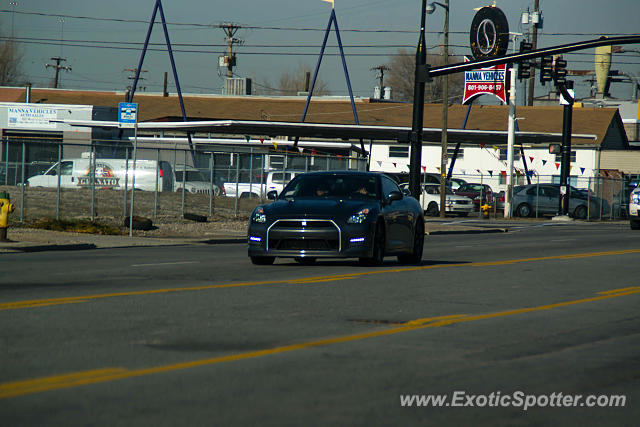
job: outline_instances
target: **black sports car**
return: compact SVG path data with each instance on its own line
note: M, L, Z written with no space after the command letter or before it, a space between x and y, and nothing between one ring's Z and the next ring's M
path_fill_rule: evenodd
M273 203L258 206L251 214L248 230L248 254L254 264L272 264L276 257L292 257L302 264L314 263L317 258L359 258L363 264L380 265L386 255L397 255L400 262L416 264L422 260L424 237L424 224L421 207L416 199L403 194L393 180L379 172L315 172L298 175L283 190L278 197L274 191L267 194L270 199L275 199Z

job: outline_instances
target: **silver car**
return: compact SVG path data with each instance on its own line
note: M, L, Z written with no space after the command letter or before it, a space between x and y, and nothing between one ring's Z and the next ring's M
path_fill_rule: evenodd
M536 184L519 187L519 191L514 192L512 204L516 216L525 217L540 215L554 215L558 213L559 208L560 184ZM575 188L571 187L569 203L569 214L575 218L582 219L596 216L595 213L600 211L602 206L606 211L606 202L599 198L595 197L589 197Z

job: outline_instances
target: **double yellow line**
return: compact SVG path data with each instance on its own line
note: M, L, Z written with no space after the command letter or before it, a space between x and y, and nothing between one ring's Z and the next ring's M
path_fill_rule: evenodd
M640 285L624 288L600 292L597 296L545 305L477 315L469 315L461 314L417 319L391 328L356 334L299 343L256 351L246 352L155 367L129 370L121 367L108 368L33 379L0 384L0 399L4 399L42 392L143 376L204 366L256 358L300 350L392 335L427 328L434 328L459 323L469 322L516 315L559 308L626 296L640 293Z

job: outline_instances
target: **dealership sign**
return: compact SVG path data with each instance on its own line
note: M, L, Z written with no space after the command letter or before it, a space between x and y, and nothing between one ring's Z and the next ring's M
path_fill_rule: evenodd
M56 123L49 121L57 119L57 110L54 108L39 106L8 106L7 123L8 127L25 128L37 128L56 129Z
M464 89L463 104L483 94L493 95L497 97L505 104L507 98L506 83L506 75L507 73L506 64L500 64L495 66L471 70L465 72L465 84ZM469 61L465 56L465 62Z

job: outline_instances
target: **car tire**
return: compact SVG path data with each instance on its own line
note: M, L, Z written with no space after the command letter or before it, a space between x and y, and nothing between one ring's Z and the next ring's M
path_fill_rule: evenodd
M439 215L439 211L438 206L436 202L430 202L427 208L426 213L427 215L432 216L434 217Z
M316 258L314 257L295 257L294 260L298 263L302 265L314 265L316 261Z
M633 230L640 230L640 220L630 220L630 228Z
M385 229L384 225L382 220L378 220L373 240L374 245L373 248L373 253L371 257L364 257L360 258L360 263L364 265L371 266L378 266L383 264L385 253L386 240Z
M532 213L532 210L530 205L526 203L522 203L517 207L516 212L519 217L530 217Z
M587 217L587 210L586 206L582 205L580 205L574 210L573 217L579 219L586 219Z
M421 218L419 218L414 228L414 235L412 252L409 254L398 255L398 261L402 264L420 265L422 259L423 252L424 246L424 238L425 234L424 227L424 220Z
M251 256L250 258L252 263L255 265L271 265L275 262L275 257L263 256Z

